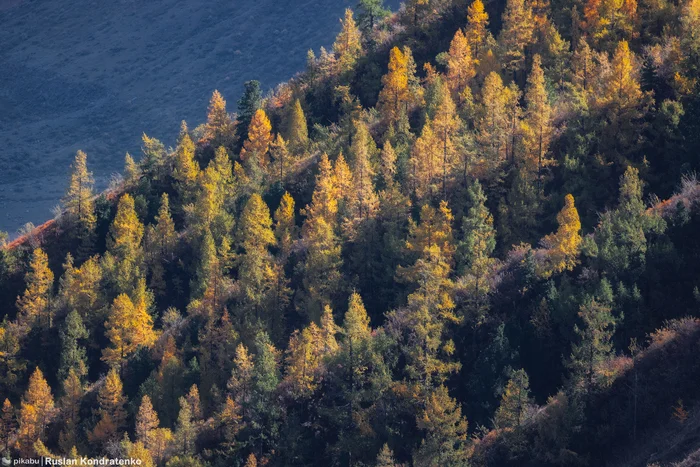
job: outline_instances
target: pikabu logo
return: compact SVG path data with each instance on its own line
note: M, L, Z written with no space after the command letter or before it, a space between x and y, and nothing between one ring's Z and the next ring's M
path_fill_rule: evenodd
M2 457L2 466L5 467L10 466L12 463L12 458L6 455Z

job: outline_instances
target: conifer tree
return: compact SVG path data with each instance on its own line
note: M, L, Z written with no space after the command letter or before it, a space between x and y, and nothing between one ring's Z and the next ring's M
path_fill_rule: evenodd
M28 386L26 391L22 398L18 420L17 444L20 451L25 455L32 455L34 451L34 443L43 440L45 431L47 426L51 421L55 413L54 401L51 389L45 379L41 370L37 367L30 377Z
M529 386L529 378L525 370L521 369L513 373L508 382L502 395L500 405L496 412L495 416L494 423L497 428L515 428L520 427L525 420L532 405Z
M582 326L576 325L574 330L579 339L579 343L572 345L572 352L569 365L577 378L583 383L586 394L590 394L595 389L596 377L600 364L603 363L613 355L612 337L615 330L616 322L609 307L595 300L591 300L581 305L580 310L578 314L582 322Z
M416 253L420 256L426 249L434 246L438 247L442 255L447 261L451 261L454 251L452 229L451 225L453 220L453 215L446 201L441 201L439 208L437 210L428 204L422 205L420 213L420 222L417 224L411 220L409 227L409 237L405 244L407 249Z
M504 60L506 69L512 72L514 76L517 72L521 70L525 59L525 48L532 43L534 35L534 22L532 10L529 4L522 0L508 0L506 6L502 19L503 24L499 39L504 52Z
M418 138L413 146L410 162L410 175L415 195L420 199L431 198L438 189L435 185L441 170L439 170L443 152L436 134L433 128L432 120L428 119L422 129L420 137Z
M469 187L468 194L471 206L462 224L463 241L458 244L458 272L465 274L461 282L462 286L466 288L469 305L473 314L472 318L476 324L480 324L486 312L488 296L491 290L488 277L494 261L491 257L495 247L495 231L493 227L493 218L485 205L486 197L478 181L475 181L473 185Z
M194 449L197 433L197 428L192 419L192 410L190 405L184 396L179 398L180 409L177 420L175 433L178 446L177 451L184 455L189 455L194 453Z
M257 467L258 465L257 460L254 454L252 452L248 457L247 459L244 467Z
M398 465L394 459L393 452L385 442L377 457L376 463L376 467L398 467Z
M84 346L80 345L80 340L87 339L89 335L78 312L72 309L68 314L59 333L61 341L61 345L60 366L58 372L58 379L62 381L66 379L72 370L77 377L82 378L86 377L88 369L87 362L86 350Z
M64 452L69 452L77 443L77 437L80 420L80 408L81 400L84 394L84 390L79 376L73 368L70 369L63 383L63 396L60 401L60 405L63 417L64 427L59 435L59 444Z
M287 126L287 137L286 139L293 151L300 151L306 148L308 141L308 131L306 118L300 100L296 99L289 112Z
M380 155L379 174L381 178L381 182L380 187L385 188L385 189L390 187L394 184L397 171L396 163L397 161L397 155L395 150L390 141L386 140L383 146Z
M376 24L386 17L390 12L385 8L383 0L359 0L357 6L359 12L358 19L358 23L364 34L368 36L374 28Z
M103 360L111 365L123 367L126 359L141 346L150 347L157 337L153 329L152 318L142 303L133 303L127 294L120 294L114 301L110 311L109 318L105 324L107 337L110 341L111 346L103 350Z
M93 247L96 222L93 190L94 180L87 167L87 155L82 151L78 151L71 169L72 169L69 187L63 199L63 205L68 223L68 228L74 238L79 242L82 253L81 257L86 256Z
M0 445L3 453L7 452L10 446L10 440L15 433L16 428L15 411L9 399L6 397L0 410Z
M259 332L255 338L255 351L254 366L252 376L251 410L250 419L254 436L258 441L257 451L259 456L263 455L273 447L279 435L279 430L281 411L278 400L274 397L280 380L278 364L277 351L270 341L268 335L264 332Z
M487 36L488 30L489 17L485 10L482 0L474 0L468 7L467 25L464 34L471 49L474 55L477 59L481 57L482 49L482 45Z
M160 261L172 261L174 256L175 249L177 242L177 234L170 210L170 205L167 193L162 193L159 210L155 218L156 223L154 231Z
M456 134L461 125L460 119L456 114L455 106L449 94L445 92L441 92L437 97L438 104L436 108L432 122L432 129L435 135L440 148L441 157L442 199L447 200L447 179L456 164Z
M482 89L481 105L475 123L476 139L482 150L483 158L477 161L484 175L490 175L506 158L506 134L507 130L506 95L501 77L493 71L485 79Z
M269 165L269 154L270 145L273 140L271 132L272 128L270 121L263 109L258 109L254 114L248 128L248 137L244 144L240 154L241 160L246 161L249 166L255 167L255 169L265 170Z
M100 315L105 305L102 281L103 275L97 256L90 257L78 268L74 268L72 258L68 254L64 268L64 273L59 282L59 299L65 309L77 311L81 318L91 326Z
M243 141L247 137L250 123L256 111L262 107L262 92L260 82L256 80L251 80L244 83L244 90L243 94L237 103L237 112L236 129L239 141Z
M277 134L270 146L270 156L271 160L270 173L272 175L272 179L284 183L285 178L290 172L294 163L294 158L291 157L287 143L281 135Z
M178 190L184 204L191 201L193 187L199 174L199 166L195 158L195 146L186 130L182 135L175 151L173 176L177 183Z
M123 384L116 369L112 368L107 374L102 385L99 389L98 394L98 402L99 408L96 413L100 417L98 422L88 437L92 441L99 443L105 443L108 441L117 439L121 430L124 426L126 419L126 414L125 407L126 399L123 393Z
M447 81L454 96L459 97L475 75L474 62L470 45L462 30L458 29L451 42L447 55Z
M567 270L572 270L578 262L578 257L582 240L580 235L581 225L577 209L574 204L574 199L571 194L567 194L565 198L565 205L557 216L559 227L556 233L549 235L543 240L545 244L549 246L548 257L549 265L544 274L558 273Z
M135 429L136 441L143 443L146 448L151 448L153 433L159 426L160 422L157 414L153 407L150 397L147 395L143 395L136 419Z
M352 201L351 206L354 218L358 220L366 220L374 215L378 206L378 200L374 188L373 180L375 174L369 159L370 155L368 149L368 145L373 143L371 136L365 124L356 124L356 132L351 150L353 157L353 163L352 178L353 188L352 192L347 195ZM342 183L341 179L337 178L338 184Z
M533 59L532 71L528 77L528 83L525 98L527 109L525 119L525 133L524 144L527 154L526 164L531 172L537 174L538 182L541 186L542 169L553 162L547 155L553 131L552 124L552 110L549 103L545 86L544 73L541 66L541 59L539 55L535 55Z
M134 198L127 193L120 198L117 208L117 212L110 229L107 239L107 247L108 255L106 259L108 265L113 264L113 268L107 265L108 272L118 292L125 293L130 293L135 286L138 279L143 276L142 266L143 262L143 254L141 243L144 233L144 228L136 212Z
M382 78L383 87L379 96L379 107L382 114L386 119L388 125L390 125L396 122L402 112L406 112L406 105L409 98L408 77L409 79L408 59L404 53L397 47L393 47L390 52L388 71L386 75Z
M19 310L19 322L28 326L40 325L49 328L52 326L53 316L53 291L54 275L48 264L48 257L44 251L40 248L36 248L33 252L28 271L25 277L26 288L21 298L17 298L17 306Z
M274 233L277 243L278 253L278 257L282 263L285 263L291 252L292 245L298 235L295 223L295 203L293 197L286 191L280 201L280 203L274 214L274 218L275 224L274 229Z
M205 133L205 139L212 147L217 148L221 146L230 147L235 140L235 126L226 109L226 102L217 89L213 93L209 103Z
M418 467L459 466L466 465L468 456L467 441L467 422L461 413L461 409L455 400L450 396L446 387L441 385L432 392L427 398L424 409L421 415L417 417L417 423L419 428L425 431L425 436L418 450L414 455L414 464Z
M333 50L337 57L336 61L341 75L352 70L356 62L362 53L362 45L361 41L362 35L354 20L352 9L347 8L344 15L344 19L340 20L341 24L341 30L336 39L333 45Z
M353 178L353 174L342 152L341 151L333 165L334 184L336 189L336 196L338 203L338 211L341 217L344 216L349 215L350 206L353 195L353 187L354 183ZM363 147L364 152L366 153L366 151Z
M130 189L135 188L139 181L141 176L141 171L139 167L136 163L131 155L127 152L125 156L124 171L124 180L125 188Z
M618 43L612 58L610 73L606 78L604 84L602 99L605 103L610 103L618 113L631 108L638 106L642 98L642 92L639 83L636 78L635 59L634 55L630 50L628 42L623 40Z

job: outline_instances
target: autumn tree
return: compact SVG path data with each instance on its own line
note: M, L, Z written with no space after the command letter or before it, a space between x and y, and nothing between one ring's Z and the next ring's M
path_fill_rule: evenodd
M303 150L308 145L308 132L307 121L300 100L296 99L290 109L287 119L287 126L286 139L293 151L298 151Z
M264 171L269 165L269 151L273 138L271 133L272 127L269 119L263 109L258 109L254 114L248 128L248 137L244 143L240 154L241 160L246 161L250 170L260 170Z
M406 242L406 249L420 256L426 249L434 246L438 248L443 256L447 261L451 261L454 253L452 226L453 217L451 209L448 206L446 201L441 201L438 210L427 204L422 206L420 212L420 220L418 224L411 220L409 222L409 236Z
M105 295L102 282L103 272L97 256L89 257L79 268L74 267L72 256L67 255L64 265L64 272L59 282L59 292L58 297L61 304L64 309L77 311L82 320L91 325L100 318L105 306Z
M32 455L34 451L34 443L43 440L45 431L47 426L51 421L55 413L54 401L51 389L45 379L41 370L37 367L30 377L28 387L21 401L20 410L18 417L17 445L19 450L25 455Z
M481 156L476 162L480 174L491 175L507 157L506 148L507 126L508 122L506 109L507 99L506 89L500 76L493 71L485 79L481 92L481 104L475 120L476 140L481 149Z
M324 153L319 164L319 173L317 177L311 204L302 212L307 218L302 228L302 240L307 248L304 264L304 272L303 283L305 296L303 300L305 312L313 319L317 321L323 306L331 302L332 298L339 289L341 278L339 268L342 263L341 250L338 237L335 231L337 224L338 203L336 197L336 186L330 162Z
M459 100L460 96L468 85L470 81L475 75L474 60L472 56L472 51L469 42L461 29L458 29L452 40L446 57L447 65L447 81L453 95Z
M147 395L143 395L136 418L135 431L136 437L136 441L143 443L146 448L150 448L155 429L156 430L159 426L160 422L157 414L153 407L150 397Z
M529 382L529 378L525 370L519 369L512 374L501 397L500 405L495 414L494 425L498 428L516 428L521 426L528 416L533 404L530 394Z
M77 436L79 428L80 418L80 406L84 391L79 374L71 367L63 381L63 395L60 400L59 404L62 411L64 426L59 435L59 444L64 452L69 452L73 447L77 445Z
M344 74L352 70L356 62L362 53L361 33L355 22L352 10L348 8L345 10L344 19L340 19L341 25L341 30L336 39L333 45L333 50L337 57L336 63L338 67L339 74Z
M382 114L386 119L387 123L390 125L396 122L402 112L406 112L406 108L409 98L408 77L409 79L408 59L404 53L397 47L393 47L390 52L388 70L387 74L382 79L383 87L379 96L379 107Z
M552 109L548 101L543 70L541 66L541 58L536 54L533 60L532 70L528 78L528 83L525 96L527 107L524 124L525 137L523 142L526 152L526 164L530 172L537 174L538 182L541 185L542 171L543 167L550 165L553 161L546 157L548 152L553 131L552 124Z
M119 200L115 217L110 228L107 240L107 255L105 259L105 268L117 292L122 293L131 293L138 279L143 276L143 252L141 244L144 234L144 227L136 212L134 198L126 192Z
M4 454L10 448L10 439L14 436L16 428L15 411L9 399L6 397L0 410L0 445Z
M71 167L71 173L69 187L62 201L68 228L72 236L80 243L81 257L87 256L93 247L96 222L93 190L94 180L87 167L87 155L82 151L78 151Z
M589 36L598 44L600 44L612 39L630 38L634 31L637 19L637 0L587 0L583 6L583 25Z
M447 200L447 184L448 176L456 165L457 159L457 134L461 126L461 122L456 113L455 106L449 94L445 92L441 92L437 97L437 106L432 121L432 129L439 145L441 157L440 158L442 185L442 199Z
M295 222L295 202L293 197L286 191L280 201L280 203L274 214L274 233L278 250L278 257L282 263L285 263L291 252L292 246L298 234Z
M565 205L557 216L557 220L559 227L556 233L547 236L543 239L543 243L548 246L548 266L543 274L547 275L573 269L577 265L582 239L580 234L581 224L577 210L574 204L574 199L571 194L567 194L565 198Z
M353 166L352 169L352 179L353 188L346 196L351 199L351 207L352 217L357 220L366 220L375 214L378 206L378 201L373 182L375 173L370 160L369 145L374 143L365 124L355 124L356 132L351 149ZM337 184L340 185L344 182L336 176Z
M49 328L52 326L53 318L53 293L54 275L49 267L47 254L40 248L36 248L33 252L29 266L29 270L25 277L26 288L22 296L17 298L17 306L19 310L19 322L29 326L40 325Z
M177 450L180 454L187 455L193 454L197 435L197 427L192 419L192 408L185 397L180 397L179 399L180 409L177 420L175 434L177 445L178 445Z
M418 467L457 466L466 465L468 458L467 427L467 420L462 416L461 409L456 401L450 396L446 387L441 385L428 395L424 409L417 419L418 427L426 433L419 448L414 455L414 464Z
M289 148L287 143L281 135L277 134L274 140L270 145L270 159L271 159L269 171L272 177L272 179L284 184L285 178L292 170L295 159L290 153Z
M476 58L480 58L482 53L482 46L487 36L489 19L488 14L485 10L482 0L474 0L468 7L467 25L464 34L469 45Z
M88 437L92 442L103 443L108 441L117 439L120 431L124 426L126 419L126 411L125 409L126 399L123 393L123 387L122 382L116 369L112 368L107 374L101 386L98 391L98 409L96 413L100 417L94 429L89 433Z
M103 349L103 360L111 365L123 367L125 360L141 346L150 347L157 337L153 329L152 318L142 303L133 303L127 294L120 294L113 302L108 319L105 323L106 335L110 342L110 347Z
M217 148L221 146L230 147L235 140L235 125L228 113L226 109L226 102L217 89L213 93L209 103L205 133L205 139L213 148Z
M393 451L389 448L388 444L385 443L379 453L377 457L376 463L376 467L398 467L398 465L395 461Z
M183 204L191 201L193 188L199 174L199 166L195 158L195 146L187 131L184 131L178 142L175 152L174 159L173 177L176 181L178 190Z

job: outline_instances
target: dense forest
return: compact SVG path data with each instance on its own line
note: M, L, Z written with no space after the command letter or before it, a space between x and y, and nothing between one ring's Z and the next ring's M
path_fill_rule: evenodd
M144 134L140 158L126 154L124 171L105 193L95 194L87 154L78 152L57 218L14 239L0 234L0 449L7 457L80 458L136 458L145 466L188 467L308 465L339 466L700 466L700 362L700 185L694 172L700 167L700 0L407 0L397 13L387 11L380 0L360 0L355 12L347 10L332 50L309 51L306 70L264 95L258 82L249 80L234 112L219 92L212 93L206 122L191 129L184 121L174 148Z

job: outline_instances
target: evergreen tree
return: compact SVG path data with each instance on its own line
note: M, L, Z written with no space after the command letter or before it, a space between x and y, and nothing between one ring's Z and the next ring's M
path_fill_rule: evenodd
M86 351L85 347L80 345L80 341L88 338L89 334L83 323L78 311L72 310L66 317L60 332L61 346L60 365L57 376L60 381L64 380L68 377L70 372L73 371L77 377L82 378L86 377L88 372Z
M256 111L262 107L262 92L260 82L256 80L252 80L244 82L244 92L237 104L237 124L236 129L239 141L243 141L248 134L250 123Z
M357 6L359 12L358 19L358 23L363 33L368 36L377 24L389 14L389 10L385 8L383 0L359 0Z
M578 315L582 322L582 326L576 325L574 330L579 339L578 343L573 345L569 365L578 381L583 384L586 395L592 392L595 386L600 365L613 356L612 336L615 330L616 322L609 307L595 300L591 300L581 305Z
M525 370L521 369L514 372L508 382L501 398L501 403L495 414L494 425L499 428L516 428L521 426L528 416L528 413L532 404L529 385L529 379Z

